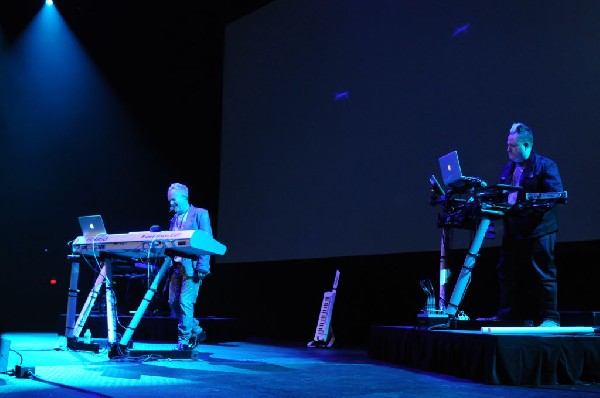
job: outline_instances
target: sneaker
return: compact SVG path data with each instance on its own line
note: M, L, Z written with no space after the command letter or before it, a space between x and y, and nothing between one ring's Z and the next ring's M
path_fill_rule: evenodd
M206 340L206 334L205 330L201 330L200 333L196 334L192 334L192 335L189 340L189 345L195 347L199 344Z
M560 327L560 326L559 322L556 321L551 319L546 319L537 327Z
M201 343L205 341L207 337L206 331L204 330L202 330L196 337L196 339L197 343Z
M184 341L179 341L175 350L178 351L190 351L194 349L195 347L196 346L190 343L191 342Z

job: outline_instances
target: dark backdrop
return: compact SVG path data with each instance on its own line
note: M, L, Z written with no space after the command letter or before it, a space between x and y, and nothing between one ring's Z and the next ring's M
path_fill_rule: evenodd
M216 262L228 263L428 251L437 248L435 211L429 205L429 176L434 173L441 182L437 157L458 149L463 173L495 184L506 159L506 138L513 121L527 123L534 131L534 150L557 161L571 201L559 210L561 221L560 242L600 239L595 184L599 137L600 63L598 19L600 4L596 1L505 1L497 3L430 1L292 0L275 2L227 27L224 66L222 149L219 200L220 237L231 244L230 251Z

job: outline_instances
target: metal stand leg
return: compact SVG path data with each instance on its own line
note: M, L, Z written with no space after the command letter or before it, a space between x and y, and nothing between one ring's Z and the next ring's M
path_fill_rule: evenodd
M446 286L449 280L451 273L449 267L447 263L447 248L449 248L449 239L451 232L449 228L445 227L443 229L442 227L441 238L440 265L439 286L439 291L438 308L444 312L446 308Z
M109 344L117 343L117 335L116 333L117 315L115 303L114 297L115 299L114 291L112 285L112 268L110 260L106 260L105 263L106 276L105 283L106 296L107 314L107 340Z
M67 309L65 329L65 337L68 339L74 337L75 313L76 315L77 296L79 291L77 287L79 275L79 263L80 255L69 255L67 260L71 261L71 272L69 289L68 294Z
M482 244L491 221L490 219L483 217L477 229L475 236L458 277L449 303L446 312L451 318L455 317L459 306L463 298L471 279L471 272L475 265L477 256Z
M117 337L115 327L117 322L114 295L111 282L112 278L111 264L110 260L106 260L102 263L102 267L93 287L89 294L76 322L75 319L77 291L77 285L79 274L79 256L73 255L68 257L72 260L72 268L68 302L66 326L66 341L67 348L78 350L89 350L98 353L99 348L98 344L86 343L77 342L77 339L81 333L101 288L103 284L106 284L107 317L108 337L108 343L116 343Z
M136 311L120 342L122 349L126 349L133 334L135 330L152 299L161 281L169 267L172 265L172 259L167 256L156 276L152 284L147 291L140 305Z
M81 311L74 329L73 337L79 337L80 334L98 295L99 292L102 285L106 280L107 270L107 263L105 262L95 282L94 286L88 295L88 296Z

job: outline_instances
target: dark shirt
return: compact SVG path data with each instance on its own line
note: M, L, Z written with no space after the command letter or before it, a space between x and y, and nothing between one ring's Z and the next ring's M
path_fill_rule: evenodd
M518 196L516 205L504 216L504 232L505 236L519 239L534 238L558 231L558 219L556 206L546 207L535 207L527 206L526 199L526 193L556 192L563 192L563 185L556 162L533 151L526 162L519 185L523 187ZM512 185L512 176L516 163L511 161L506 164L502 170L499 181L502 184Z

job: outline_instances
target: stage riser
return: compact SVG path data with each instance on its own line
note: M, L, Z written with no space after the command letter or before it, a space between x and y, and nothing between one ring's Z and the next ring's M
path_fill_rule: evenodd
M170 317L142 317L133 333L132 341L144 341L177 342L177 319ZM241 320L234 318L221 318L212 317L208 318L199 318L200 325L204 328L207 334L206 342L243 341L247 339L246 329ZM93 338L107 338L107 319L105 315L89 315L84 325L83 330L79 337L83 337L83 331L89 328ZM132 316L119 316L119 322L121 326L117 326L117 333L123 335L125 328L131 323ZM58 321L58 334L65 336L66 314L60 314Z
M523 321L496 321L492 323L473 320L464 321L458 320L448 321L448 317L442 317L436 314L429 317L425 315L418 314L416 321L415 326L421 328L429 328L433 326L445 323L449 323L449 328L453 330L480 330L482 326L520 327L530 327L535 326L533 320ZM560 314L560 324L567 327L571 326L596 327L600 326L600 312L587 311L562 311Z
M407 366L430 372L442 373L489 384L520 385L542 385L596 383L600 382L600 336L596 333L572 334L549 334L541 333L493 335L474 331L439 330L435 331L407 326L372 326L368 351L370 358Z

